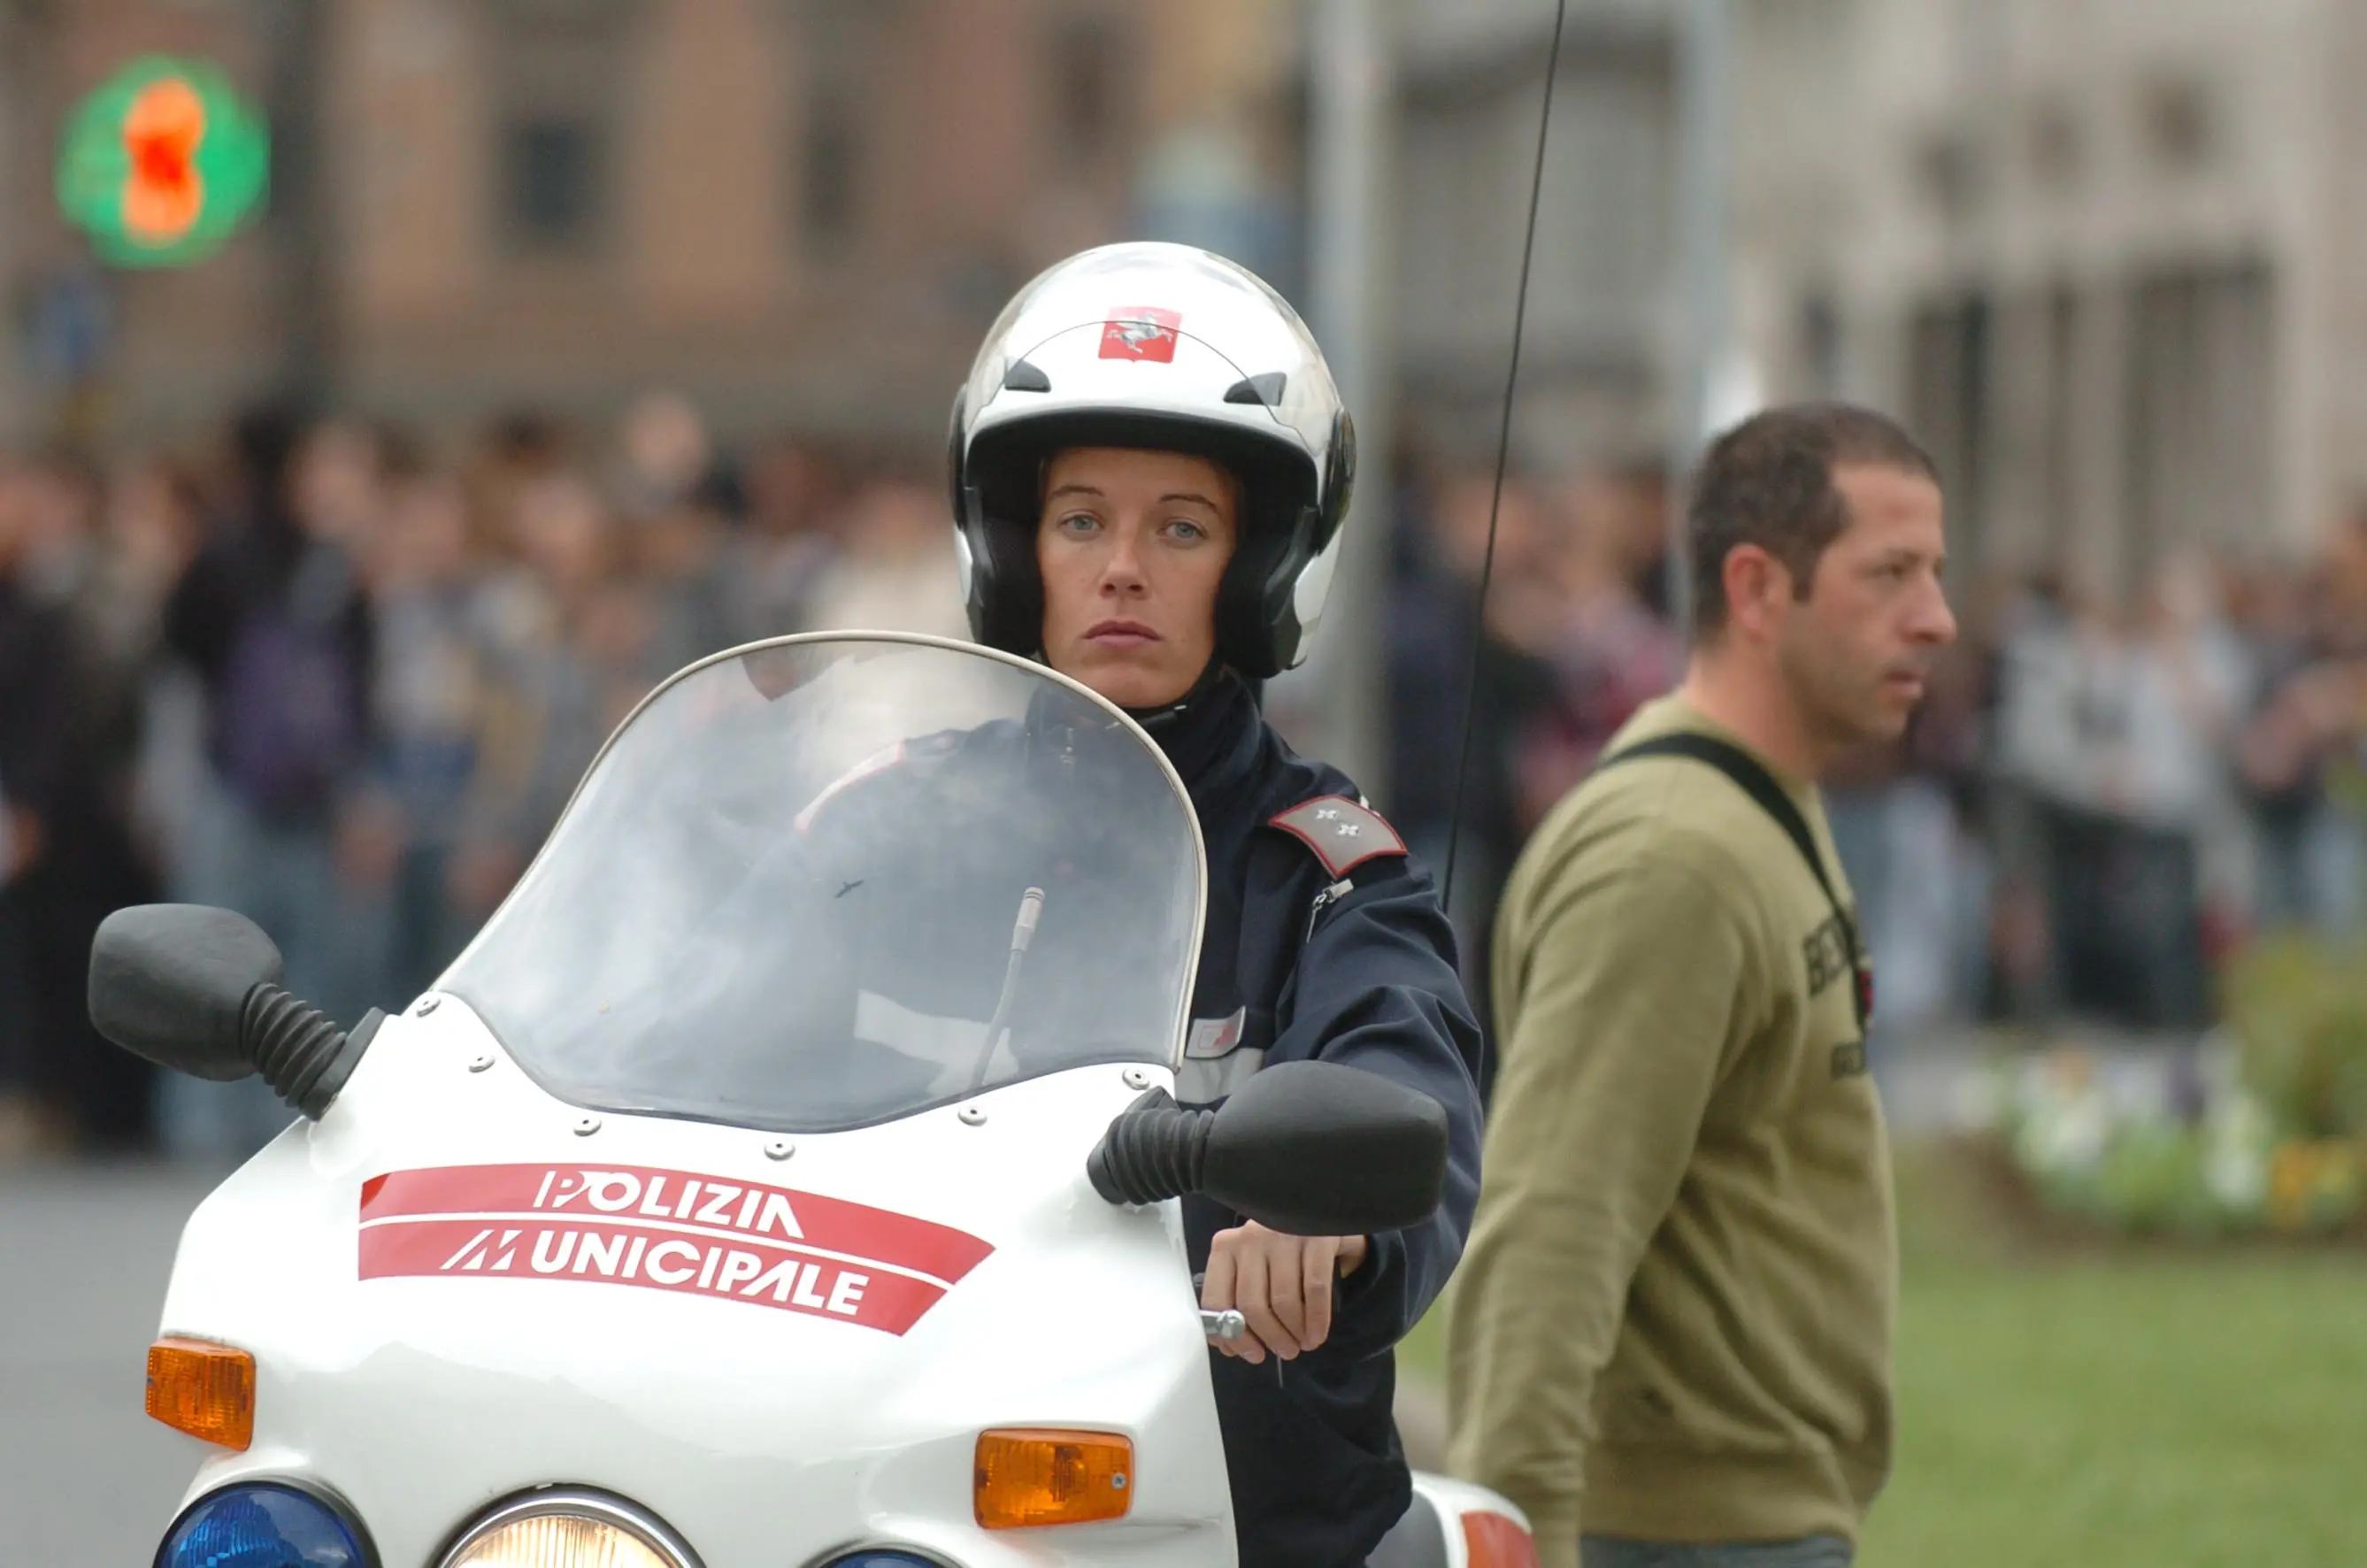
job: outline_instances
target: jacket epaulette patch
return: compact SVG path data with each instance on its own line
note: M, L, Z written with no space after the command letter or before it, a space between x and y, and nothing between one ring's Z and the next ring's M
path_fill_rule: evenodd
M1311 800L1269 819L1269 825L1288 832L1307 845L1334 877L1341 877L1369 859L1409 853L1404 841L1384 818L1355 800L1335 795Z

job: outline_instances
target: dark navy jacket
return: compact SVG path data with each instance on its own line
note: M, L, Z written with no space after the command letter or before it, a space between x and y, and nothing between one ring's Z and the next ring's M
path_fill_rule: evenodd
M1179 1099L1219 1096L1261 1063L1317 1058L1375 1072L1433 1096L1449 1114L1450 1154L1444 1205L1423 1226L1374 1236L1365 1264L1337 1286L1334 1325L1326 1345L1286 1364L1273 1357L1259 1365L1209 1352L1235 1508L1241 1568L1357 1568L1410 1504L1410 1475L1392 1419L1395 1344L1433 1303L1459 1258L1476 1203L1479 1175L1478 1028L1456 972L1453 937L1426 869L1403 853L1373 857L1340 877L1305 843L1273 820L1319 797L1360 798L1340 771L1297 757L1264 722L1248 687L1226 676L1207 694L1150 725L1187 786L1206 839L1209 878L1207 916ZM1192 1268L1205 1269L1213 1234L1242 1221L1209 1200L1184 1200Z

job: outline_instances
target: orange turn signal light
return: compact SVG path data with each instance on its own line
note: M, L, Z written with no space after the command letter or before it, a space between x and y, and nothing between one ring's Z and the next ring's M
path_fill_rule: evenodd
M161 1423L204 1441L242 1451L251 1445L255 1395L255 1361L251 1353L221 1344L170 1335L153 1343L148 1354L145 1413Z
M1081 1523L1119 1518L1127 1514L1134 1480L1131 1439L1116 1434L1077 1430L1025 1428L991 1430L980 1434L976 1448L974 1476L975 1517L981 1528L992 1529Z
M1462 1523L1469 1568L1538 1568L1538 1558L1531 1533L1504 1514L1482 1511L1465 1514Z

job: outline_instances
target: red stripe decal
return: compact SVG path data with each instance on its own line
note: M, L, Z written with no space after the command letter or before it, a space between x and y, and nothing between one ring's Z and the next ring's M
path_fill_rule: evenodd
M564 1278L705 1294L851 1322L900 1335L992 1250L988 1243L950 1227L821 1195L650 1167L513 1165L430 1168L386 1173L364 1182L360 1205L360 1278L500 1274L521 1278Z

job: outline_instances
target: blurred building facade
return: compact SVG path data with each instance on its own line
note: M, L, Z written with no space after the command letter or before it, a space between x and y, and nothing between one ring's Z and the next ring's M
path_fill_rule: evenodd
M1676 438L1692 348L1681 274L1686 148L1683 92L1704 8L1700 0L1569 0L1546 155L1515 426L1516 448L1529 466L1559 471L1659 462ZM1538 132L1539 97L1556 8L1538 0L1403 0L1399 25L1398 284L1407 303L1396 352L1404 400L1440 441L1463 452L1493 452ZM1830 96L1846 83L1853 40L1873 0L1725 0L1708 10L1721 20L1727 141L1711 149L1706 171L1722 195L1734 256L1734 340L1713 351L1714 415L1818 381L1831 346L1805 351L1789 314L1771 324L1765 290L1770 274L1789 289L1837 239L1851 199L1841 184L1852 125ZM1839 306L1828 287L1811 305L1831 317Z
M1726 0L1729 143L1718 154L1732 246L1730 332L1721 400L1846 394L1899 412L1930 441L1946 471L1965 561L1986 571L2049 573L2108 598L2131 590L2163 561L2191 548L2238 561L2304 554L2367 485L2367 187L2351 174L2367 153L2367 114L2351 86L2367 65L2367 10L2324 0ZM1684 370L1678 225L1688 0L1570 0L1541 208L1516 438L1546 468L1649 460L1669 448ZM1514 0L1404 0L1399 33L1397 288L1404 303L1395 353L1402 398L1421 428L1467 451L1491 443L1510 332L1551 6Z
M779 426L932 437L980 330L1014 287L1059 255L1129 233L1169 231L1287 261L1276 222L1294 179L1296 14L1259 0L6 0L0 11L0 278L17 330L0 365L0 421L23 437L61 416L111 438L135 439L198 426L241 400L286 386L434 427L513 405L592 413L655 380L688 390L728 434ZM271 113L276 136L270 212L216 258L176 272L96 272L54 212L50 176L58 129L78 97L125 60L153 51L210 57Z
M1227 249L1297 293L1308 72L1302 6L1240 0L0 0L0 437L72 429L134 439L195 426L257 392L289 385L431 427L518 404L591 414L656 381L688 390L729 437L774 426L933 437L951 383L995 305L1045 261L1101 239L1154 233ZM1754 397L1848 394L1906 415L1943 460L1966 560L1983 569L2051 572L2112 597L2184 546L2278 557L2304 551L2367 483L2367 188L2348 173L2367 151L2367 115L2346 86L2367 63L2367 11L2327 0L1725 0L1731 25L1724 180L1734 257L1726 412ZM1537 238L1516 441L1535 468L1657 461L1686 414L1678 225L1687 0L1570 0ZM1545 0L1387 0L1394 131L1384 156L1392 245L1374 259L1392 324L1377 347L1412 433L1459 460L1493 455L1551 6ZM271 110L278 135L271 211L218 258L173 273L99 272L56 216L50 184L57 131L75 99L122 61L152 49L210 56Z
M1782 390L1839 392L1897 408L1926 437L1947 472L1961 555L1983 570L2048 573L2093 596L2118 598L2178 554L2202 551L2236 562L2298 558L2367 486L2367 194L2354 172L2367 151L2367 115L2355 86L2367 62L2367 10L2335 0L1863 0L1842 10L1821 54L1792 51L1797 81L1822 83L1793 102L1794 136L1745 134L1738 146L1738 286L1750 344ZM1749 13L1759 25L1786 8L1772 0ZM1771 71L1744 90L1756 98L1777 79Z
M1667 286L1673 239L1677 42L1670 0L1573 0L1562 44L1526 320L1517 432L1524 458L1557 469L1655 457L1662 446L1671 300ZM1394 289L1402 302L1392 355L1410 426L1458 461L1493 456L1537 142L1539 101L1555 8L1521 0L1404 0L1398 17Z

